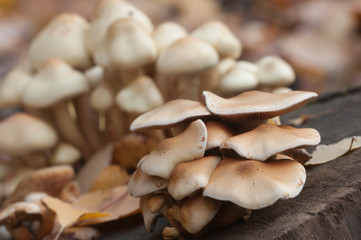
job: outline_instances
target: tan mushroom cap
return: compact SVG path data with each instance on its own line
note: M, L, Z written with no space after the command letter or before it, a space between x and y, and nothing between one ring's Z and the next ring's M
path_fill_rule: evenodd
M168 191L175 200L179 200L190 195L194 192L206 186L212 173L217 166L221 158L217 156L208 156L195 160L178 164L174 169L168 184Z
M271 205L279 199L284 198L284 199L296 197L302 189L306 179L306 172L302 164L292 160L278 160L262 162L255 160L248 160L244 161L227 158L222 160L212 175L210 180L203 192L203 196L209 197L223 201L230 201L241 207L249 209L260 209Z
M98 86L100 82L101 82L103 78L105 73L103 72L105 71L103 67L98 65L96 65L90 68L85 71L84 70L84 75L88 81L89 85L89 86L94 87Z
M139 168L137 168L137 169L133 174L130 179L128 185L128 191L131 196L136 197L141 197L153 192L167 188L168 182L168 181L163 178L156 176L151 176L145 173Z
M207 137L207 130L203 121L199 119L190 124L182 133L176 136L171 138L167 138L161 141L158 145L149 155L145 156L141 165L141 170L150 175L157 176L161 177L165 179L169 179L174 168L178 164L183 162L190 161L203 157L206 149Z
M241 43L225 24L220 21L213 20L204 23L193 31L191 34L194 37L202 40L207 42L213 46L217 51L221 58L228 57L239 58L241 54L241 47L242 49Z
M224 124L219 121L206 121L205 123L207 130L207 134L208 138L206 150L217 148L221 145L222 142L231 137L232 137L232 133L230 129Z
M130 127L131 131L145 130L152 129L158 129L175 126L177 124L183 121L199 117L203 117L211 115L211 114L207 109L204 104L197 101L190 100L184 99L179 99L175 100L172 100L157 108L140 116L133 121Z
M75 174L73 168L68 165L59 165L41 169L34 172L28 176L22 179L15 190L6 200L4 204L7 205L11 203L23 200L27 194L34 192L42 192L46 193L51 196L56 197L60 195L64 186L68 183L73 179Z
M258 61L256 64L258 68L257 76L261 85L274 86L287 86L292 84L295 80L295 74L291 66L284 60L277 56L267 56Z
M240 156L247 159L254 159L263 161L276 154L285 151L296 148L302 148L317 145L321 139L317 130L310 128L303 128L299 129L285 125L278 125L265 123L250 131L230 138L226 140L221 144L220 149L222 151L232 149Z
M190 233L195 233L199 232L214 218L221 206L221 202L217 200L199 195L197 195L187 199L181 207L180 212L180 221L183 227Z
M109 26L117 20L127 17L131 17L138 21L144 28L150 34L153 30L153 25L151 21L148 16L138 9L126 1L122 0L101 0L95 5L93 13L91 19L91 23L87 38L86 44L88 49L92 52L94 56L95 62L98 62L99 52L99 47L103 42L105 38Z
M164 102L162 95L153 80L144 75L137 78L127 86L119 91L116 97L116 102L119 107L126 112L135 113L141 114L149 111L162 105Z
M240 119L245 120L264 120L278 116L295 110L303 106L318 96L317 93L305 91L294 91L286 93L282 93L278 94L274 93L269 93L258 91L249 91L228 99L225 99L207 91L203 91L203 94L207 108L211 112L216 115L220 115L220 116Z
M16 225L16 222L20 222L21 220L22 219L18 219L17 214L18 216L31 215L39 215L39 217L42 213L42 210L40 206L34 203L26 202L21 201L23 202L17 202L10 205L3 209L0 213L0 224L12 225Z
M153 34L153 38L159 52L161 52L169 47L171 44L179 39L183 38L187 36L187 32L186 31L182 26L175 22L173 22L167 21L169 22L164 22L159 25L158 25Z
M52 58L58 58L68 63L71 67L83 69L91 66L91 59L85 45L86 32L88 31L89 25L83 17L75 14L64 13L57 16L36 35L29 48L29 57L31 64L35 69L39 69L46 61Z
M48 124L42 120L25 113L15 113L1 122L0 123L0 152L13 156L17 156L27 154L33 152L47 150L53 147L57 143L58 139L56 131Z
M104 112L110 109L114 104L115 103L113 90L109 84L105 82L103 82L99 84L99 85L95 87L91 93L89 98L90 104L91 107L96 110L102 112Z
M148 64L153 62L157 54L157 49L153 40L149 33L147 33L143 27L132 17L123 18L112 23L108 30L106 37L106 41L102 44L108 45L105 47L108 51L109 60L108 64L112 67L118 68L122 70L134 70Z
M217 64L219 59L216 51L211 45L206 42L190 37L186 37L176 41L170 45L167 49L160 53L159 57L156 64L157 71L161 74L166 75L184 75L195 74L201 72L210 68Z
M16 106L20 106L22 102L22 97L24 90L26 87L31 78L30 74L24 71L18 70L20 69L15 69L8 73L5 77L0 83L0 108L12 107Z
M51 59L46 63L32 79L27 86L24 92L23 99L23 104L36 108L44 108L49 107L63 100L68 99L86 92L89 90L88 82L82 73L73 69L65 62L59 59Z
M140 208L143 218L145 227L148 232L153 232L154 227L157 219L160 215L160 213L159 212L153 213L149 207L148 200L153 196L147 196L140 198Z

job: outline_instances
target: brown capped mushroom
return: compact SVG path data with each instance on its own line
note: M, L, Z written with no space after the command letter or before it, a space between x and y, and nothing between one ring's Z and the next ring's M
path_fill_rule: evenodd
M228 99L225 99L205 90L203 94L207 108L212 113L223 117L234 118L237 120L265 120L271 118L296 110L317 97L317 93L304 91L295 91L277 94L275 93L269 93L258 91L249 91Z
M221 158L217 156L208 156L195 160L178 164L174 169L168 184L168 191L175 200L179 200L190 195L194 192L206 186L212 173L217 166Z
M163 139L158 145L151 153L144 157L140 167L144 172L148 174L153 176L157 176L161 177L165 179L169 179L172 171L176 165L180 163L197 159L203 157L206 149L207 137L207 131L205 125L202 120L196 120L189 125L182 133L175 137Z
M306 179L306 172L302 164L292 160L278 160L262 162L255 160L250 160L242 161L228 158L222 160L213 173L208 184L203 191L203 196L224 201L230 201L239 206L248 209L259 209L271 205L279 199L284 198L284 199L296 197L302 189ZM226 190L223 186L227 186Z
M240 157L248 159L254 159L263 161L276 154L285 151L296 148L302 148L316 145L321 141L320 136L317 130L309 128L298 129L287 125L277 125L265 123L250 131L230 138L226 140L221 144L220 149L222 153L226 153L227 150L234 150Z

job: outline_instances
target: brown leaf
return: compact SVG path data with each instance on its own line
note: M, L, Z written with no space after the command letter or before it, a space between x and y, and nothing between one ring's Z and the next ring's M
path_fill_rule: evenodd
M77 175L76 180L79 184L79 189L80 193L84 193L88 191L91 187L96 179L105 167L109 166L111 162L113 149L113 146L114 145L110 144L101 149L92 156L82 168Z
M345 138L338 142L333 144L327 145L320 145L312 154L312 156L311 160L306 163L306 165L316 165L325 163L334 160L343 155L351 151L361 147L361 136L355 136L353 137Z
M56 198L50 197L49 196L42 198L42 202L50 209L56 213L58 223L60 224L61 228L56 238L54 239L58 239L64 229L68 227L76 224L81 221L99 218L111 215L105 212L100 212L92 211L87 209L75 207L71 205Z
M90 191L103 190L126 184L129 179L129 174L123 169L120 166L116 165L111 165L107 167L103 169L103 170L94 182L90 190Z
M88 225L105 222L117 219L122 218L135 214L139 212L139 199L131 197L128 193L128 189L127 186L118 186L118 187L90 192L81 196L75 201L73 203L73 207L82 207L88 209L92 211L107 212L111 214L105 217L93 219L88 219L80 223L80 225Z

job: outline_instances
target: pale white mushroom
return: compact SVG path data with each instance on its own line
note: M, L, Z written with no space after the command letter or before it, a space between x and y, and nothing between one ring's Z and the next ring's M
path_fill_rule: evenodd
M97 65L90 68L85 71L84 70L84 75L88 81L89 85L89 86L94 87L98 86L99 84L102 80L104 76L104 68L101 66Z
M86 48L85 43L86 34L89 28L89 25L85 19L79 15L67 13L64 13L57 16L48 23L35 37L29 47L29 59L33 68L38 69L50 59L55 58L61 59L74 68L83 69L90 67L92 63L90 55Z
M171 82L161 82L171 87L174 82L169 79L175 78L177 84L176 93L168 92L163 94L166 100L169 100L173 98L183 98L197 100L200 98L200 74L205 71L213 67L217 64L219 59L216 51L209 43L190 37L185 37L174 42L166 49L160 53L156 63L156 69L160 76L165 76Z
M53 165L66 164L73 164L78 161L81 157L81 151L76 148L70 144L66 143L59 143L52 153L52 155L49 161L49 163Z
M180 25L175 22L163 22L157 26L153 34L153 38L159 52L163 51L171 45L171 44L179 39L183 38L187 36L187 33L185 29Z
M257 75L260 85L267 87L271 87L288 86L292 84L295 80L295 74L291 66L284 60L277 56L268 56L263 58L256 62L258 69Z
M241 47L242 49L241 43L225 24L220 21L215 20L209 21L204 23L193 31L191 32L191 36L202 40L207 42L213 46L217 51L220 57L220 58L224 58L229 57L236 59L240 57L241 53Z

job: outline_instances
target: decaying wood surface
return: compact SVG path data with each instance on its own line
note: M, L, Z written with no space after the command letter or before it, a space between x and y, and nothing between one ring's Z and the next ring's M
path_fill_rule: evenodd
M239 222L229 227L217 230L199 239L241 239L245 240L250 239L336 239L361 239L361 148L334 161L307 169L307 180L303 190L295 199L280 201L273 205L264 209L254 211L247 222ZM361 135L361 87L347 92L329 94L321 96L317 102L281 118L284 123L303 114L311 114L317 116L303 124L299 127L311 127L316 129L320 132L322 139L322 144L328 144L336 142L346 137ZM115 231L104 235L101 240L123 239L146 240L162 239L161 234L161 228L169 223L163 218L158 221L155 233L147 233L143 225L139 224L131 226L126 222L118 223ZM325 114L316 114L321 112Z

